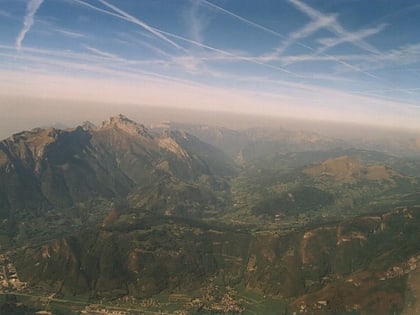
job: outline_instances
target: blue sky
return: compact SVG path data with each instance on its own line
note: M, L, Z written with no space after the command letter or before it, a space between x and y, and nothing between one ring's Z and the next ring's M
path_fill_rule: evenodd
M0 95L20 97L77 99L91 101L141 104L219 110L329 120L340 120L420 129L420 1L374 0L153 0L1 0L0 6Z

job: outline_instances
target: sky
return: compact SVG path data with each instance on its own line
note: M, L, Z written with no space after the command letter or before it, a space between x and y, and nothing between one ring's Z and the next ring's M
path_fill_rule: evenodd
M68 101L91 101L97 103L135 104L163 107L186 108L348 122L420 129L420 4L420 0L215 0L0 0L0 96L11 98L58 99L67 100L61 106L70 106ZM11 108L2 100L0 111Z

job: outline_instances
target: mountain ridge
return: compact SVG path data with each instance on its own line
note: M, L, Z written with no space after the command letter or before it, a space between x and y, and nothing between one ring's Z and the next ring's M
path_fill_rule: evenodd
M63 130L38 128L16 134L0 142L0 177L3 183L0 187L0 195L3 202L3 213L5 209L24 208L43 208L46 202L52 207L70 206L91 197L110 198L125 196L136 186L144 186L166 176L173 177L179 180L194 183L201 175L214 176L224 176L225 172L233 174L234 163L221 152L193 136L174 132L154 135L143 125L137 123L120 114L103 121L102 126L86 130L79 126L73 129ZM21 200L26 200L22 205Z

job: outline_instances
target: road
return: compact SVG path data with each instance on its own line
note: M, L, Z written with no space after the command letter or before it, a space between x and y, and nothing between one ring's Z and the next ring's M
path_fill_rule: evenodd
M46 299L50 302L66 303L71 304L75 304L83 306L86 306L97 303L91 303L74 300L62 299L51 297L31 294L18 292L1 292L0 295L6 295L6 294L40 299ZM105 309L112 311L113 310L120 311L133 312L137 314L153 314L157 315L170 314L170 313L152 311L141 308L132 308L113 306L105 305L101 305L100 308Z

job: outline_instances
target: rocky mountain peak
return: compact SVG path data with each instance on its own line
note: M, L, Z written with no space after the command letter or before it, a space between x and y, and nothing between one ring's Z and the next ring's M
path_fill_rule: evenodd
M102 128L105 128L111 126L118 125L116 126L127 125L137 125L137 123L133 121L124 115L123 114L119 114L111 117L107 120L102 123Z
M140 124L137 123L125 116L121 114L118 114L118 115L110 117L109 119L103 122L100 129L104 129L115 128L119 129L129 134L134 135L139 135L144 136L150 138L152 137L147 130L144 125Z
M91 122L90 121L87 121L83 122L81 126L83 130L87 131L94 130L98 127L97 126Z

